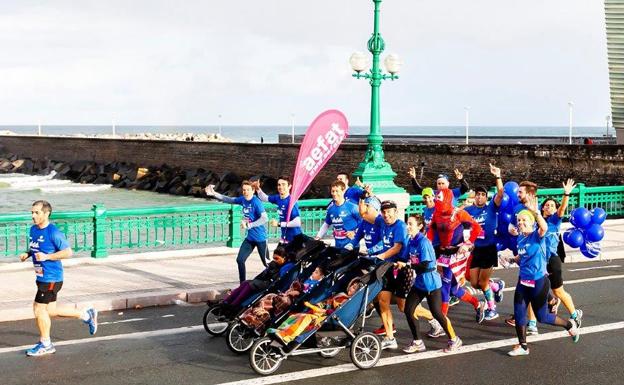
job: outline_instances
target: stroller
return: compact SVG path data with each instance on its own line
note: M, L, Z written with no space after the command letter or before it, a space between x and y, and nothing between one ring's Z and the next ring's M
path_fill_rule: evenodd
M326 247L324 243L302 235L286 248L287 250L296 251L294 259L295 264L281 277L269 283L268 287L264 290L252 294L237 307L233 308L221 301L215 303L210 301L208 303L208 307L203 316L203 325L207 333L213 336L218 336L222 335L227 331L230 324L234 319L246 310L254 305L265 293L273 293L286 290L289 286L296 278L303 264L314 259L319 258L322 252Z
M310 293L301 293L302 288L300 283L309 278L317 266L321 266L328 272L319 285L323 282L331 282L334 271L358 258L357 250L346 253L333 247L327 247L315 258L309 258L299 265L299 271L291 271L281 279L277 286L282 288L279 293L267 292L259 300L253 302L261 305L257 311L255 307L248 307L231 321L226 334L226 344L231 351L238 354L246 353L256 340L263 337L268 327L279 325L288 315L290 309L307 300L315 292L314 288ZM285 295L296 290L300 291L294 298Z
M336 272L329 283L317 286L308 298L308 303L318 303L345 289L356 276L363 285L331 313L327 312L327 316L318 324L314 324L290 341L286 342L274 334L269 334L255 342L251 348L249 358L252 369L258 374L267 375L274 373L288 357L316 353L325 358L335 357L343 349L350 348L351 361L360 369L367 369L375 366L381 355L381 342L375 334L363 331L366 319L365 315L368 304L373 301L382 288L382 279L387 270L393 267L393 263L384 263L377 265L368 259L359 259ZM304 311L304 305L300 302L290 314ZM363 268L369 272L361 277ZM356 322L361 318L361 323Z

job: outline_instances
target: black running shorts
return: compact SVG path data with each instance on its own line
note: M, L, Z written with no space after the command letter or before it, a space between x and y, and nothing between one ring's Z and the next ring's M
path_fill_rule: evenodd
M550 281L551 285L551 289L557 289L563 286L562 267L562 262L559 256L553 254L548 261L547 267L548 277Z
M34 300L36 303L47 304L51 302L55 302L57 299L57 293L61 290L63 283L62 281L58 282L37 282L37 292Z
M480 247L474 247L472 254L472 258L470 268L475 268L486 269L496 267L498 266L498 251L496 245L492 245Z

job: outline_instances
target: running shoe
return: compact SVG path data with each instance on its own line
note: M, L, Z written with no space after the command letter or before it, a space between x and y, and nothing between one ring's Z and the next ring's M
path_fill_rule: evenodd
M367 319L371 317L375 311L374 303L373 305L372 303L367 306L367 307L365 315L365 319Z
M449 300L449 307L451 307L458 304L460 301L460 299L455 296L451 296Z
M428 321L431 326L431 328L427 335L432 338L437 338L446 334L443 328L437 320L433 319L434 320Z
M536 325L528 325L527 328L526 334L529 335L538 335L539 333L538 329ZM574 325L574 322L573 323Z
M88 325L89 329L89 333L92 335L95 335L97 331L98 325L97 317L98 315L98 311L94 308L92 307L86 310L89 317L88 319L83 321L84 323Z
M485 312L487 307L487 303L484 301L480 301L478 307L475 309L476 313L476 322L480 324L481 323L482 323L485 318Z
M381 346L382 350L387 349L398 349L398 345L396 340L395 338L389 339L391 338L384 337L382 341Z
M447 353L457 351L462 345L463 344L461 339L459 337L455 337L455 339L454 340L450 340L449 339L447 348L444 349L444 352Z
M571 319L570 320L572 326L573 327L568 330L569 335L571 336L574 343L578 342L580 338L580 327L576 321L577 320Z
M404 348L403 351L406 353L414 353L427 351L423 341L421 340L413 340L411 344Z
M514 316L512 315L511 317L506 319L505 322L508 326L515 327L516 324Z
M560 299L555 297L555 301L553 303L549 303L548 305L549 311L550 313L557 314L558 313L558 309L561 303L561 301Z
M55 347L51 343L50 345L46 347L43 343L39 342L32 348L27 350L26 351L26 355L29 356L41 356L43 355L55 353L56 351Z
M499 318L499 315L495 309L488 309L486 310L485 311L485 318L483 318L487 321L490 321Z
M581 326L583 314L583 311L579 309L576 309L577 316L574 319L575 322L576 320L577 326L579 329Z
M514 345L513 349L507 353L508 355L513 357L518 356L524 356L529 355L529 348L525 349L520 345Z
M373 331L373 333L379 336L383 336L386 335L386 331L383 325L381 325L381 326ZM396 333L396 325L393 324L393 333Z
M505 282L506 281L498 279L497 282L499 286L499 290L494 293L494 298L496 303L499 303L503 301L504 295L503 289L505 288Z

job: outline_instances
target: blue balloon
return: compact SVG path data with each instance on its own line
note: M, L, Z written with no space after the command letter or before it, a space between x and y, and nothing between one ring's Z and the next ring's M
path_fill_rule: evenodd
M508 194L504 193L500 203L499 210L500 210L504 209L510 205L510 198Z
M607 214L605 210L599 207L596 207L590 211L592 215L591 223L595 224L601 224L606 220Z
M580 248L581 253L586 257L591 258L595 258L599 256L601 252L601 247L599 242L586 242L581 245Z
M509 181L504 184L504 189L505 193L511 197L517 197L519 186L515 181Z
M571 229L573 230L569 230L569 233L567 237L567 242L566 242L569 246L573 248L577 248L584 244L585 241L584 236L582 231L578 229Z
M564 243L568 244L569 242L569 236L573 229L568 229L563 233L562 238L564 242Z
M590 224L585 230L585 238L587 242L598 242L604 238L604 230L600 224Z
M592 219L592 215L586 208L582 207L578 207L571 212L570 218L570 222L576 227L580 229L583 229L590 225Z

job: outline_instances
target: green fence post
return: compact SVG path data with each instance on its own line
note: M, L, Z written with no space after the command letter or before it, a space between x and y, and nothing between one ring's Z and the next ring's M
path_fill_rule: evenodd
M94 214L94 218L93 245L93 249L91 253L91 257L96 258L100 258L107 257L108 254L106 249L105 228L107 214L106 213L106 208L102 205L96 204L91 208Z
M230 210L229 227L229 238L227 242L227 247L238 247L242 244L241 229L241 222L243 218L242 213L242 208L238 205L232 205Z
M578 192L578 203L577 207L585 207L585 199L586 189L587 189L584 184L585 183L579 183L577 184Z

